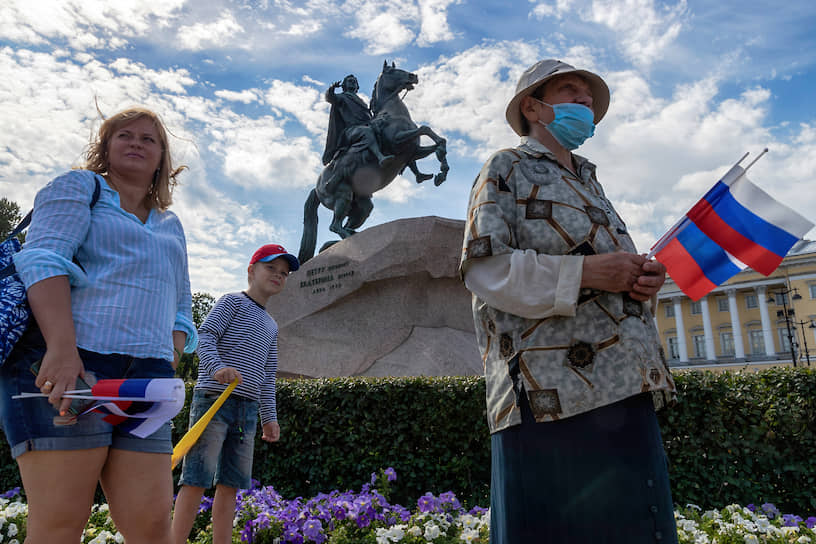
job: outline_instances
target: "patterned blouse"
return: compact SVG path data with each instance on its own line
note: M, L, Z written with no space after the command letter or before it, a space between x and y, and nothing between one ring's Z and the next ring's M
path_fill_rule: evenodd
M649 308L624 293L613 293L592 289L575 289L576 299L565 308L541 318L524 317L492 307L474 293L472 303L476 333L485 368L488 424L492 433L520 423L519 395L526 394L537 422L559 420L622 400L642 392L652 392L656 409L674 401L675 389ZM576 155L578 177L560 166L553 155L534 140L525 138L519 148L498 151L485 163L471 190L460 269L465 278L471 265L485 259L533 250L538 255L558 256L572 266L554 265L555 275L575 270L584 256L617 251L637 252L624 224L607 199L595 175L595 165ZM571 280L558 277L558 285Z

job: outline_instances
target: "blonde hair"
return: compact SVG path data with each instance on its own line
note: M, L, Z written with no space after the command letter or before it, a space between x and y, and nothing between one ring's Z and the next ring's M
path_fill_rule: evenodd
M86 161L83 168L101 175L107 174L109 166L108 159L108 152L110 140L114 133L127 124L142 118L147 118L151 120L157 132L162 151L160 163L150 189L145 198L145 204L148 209L156 208L163 212L172 204L172 192L177 183L176 176L187 166L173 167L169 150L167 132L161 120L157 114L143 107L131 107L115 114L105 119L99 129L96 139L89 144L85 157Z

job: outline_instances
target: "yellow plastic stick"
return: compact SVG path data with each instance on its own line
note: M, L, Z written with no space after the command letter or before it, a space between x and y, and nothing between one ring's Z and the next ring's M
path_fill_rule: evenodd
M205 413L188 431L179 441L177 445L174 447L171 459L171 469L174 469L200 437L207 425L235 388L238 382L236 377L222 393Z

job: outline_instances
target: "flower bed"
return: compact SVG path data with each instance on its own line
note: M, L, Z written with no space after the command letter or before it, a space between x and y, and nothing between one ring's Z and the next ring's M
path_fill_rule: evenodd
M299 497L292 500L283 499L272 487L255 484L252 489L240 492L235 516L234 541L258 544L388 544L392 543L421 544L488 543L489 510L477 506L466 510L452 492L422 495L412 511L398 504L390 504L388 498L397 474L390 468L372 475L371 482L358 491L321 493L308 500ZM805 518L790 514L781 514L772 503L760 507L731 505L719 510L704 511L693 504L675 510L680 544L816 544L816 516ZM27 509L18 487L0 496L0 542L20 543L24 540ZM82 538L83 544L122 543L123 539L112 524L106 504L95 505ZM212 544L210 515L211 499L204 497L190 540L197 544Z

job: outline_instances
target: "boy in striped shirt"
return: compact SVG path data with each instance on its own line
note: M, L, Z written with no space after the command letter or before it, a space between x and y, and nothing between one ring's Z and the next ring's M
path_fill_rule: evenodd
M231 544L237 490L251 487L252 462L257 418L260 413L263 441L274 442L279 439L280 431L277 421L275 397L278 326L265 309L268 299L282 291L289 273L299 268L299 261L280 245L269 244L261 247L253 255L248 268L248 289L240 293L228 293L218 300L199 329L199 369L190 412L190 427L201 417L230 383L237 378L238 386L215 415L196 444L185 457L173 521L173 536L175 544L182 544L186 542L195 519L204 490L215 484L216 490L212 509L213 529L213 544Z

